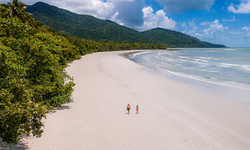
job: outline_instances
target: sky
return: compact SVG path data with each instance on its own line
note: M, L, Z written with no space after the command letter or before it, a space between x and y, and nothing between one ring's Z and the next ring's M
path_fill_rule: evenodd
M193 36L201 40L217 44L223 44L229 47L250 47L250 0L22 0L25 4L31 5L39 1L40 1L80 14L92 15L98 18L106 20L106 19L111 20L121 25L141 31L149 30L158 27L178 31ZM5 3L11 0L0 0L0 2Z

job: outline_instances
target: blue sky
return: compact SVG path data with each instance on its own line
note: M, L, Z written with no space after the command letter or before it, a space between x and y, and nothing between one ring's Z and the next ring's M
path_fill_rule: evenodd
M42 1L55 6L80 14L86 14L94 16L101 19L108 19L128 27L141 31L148 30L153 28L160 27L177 31L199 38L200 40L219 44L223 44L229 47L250 47L250 0L53 0L55 1L47 0L25 0L21 1L31 5L35 3L35 2ZM1 0L4 3L10 0Z

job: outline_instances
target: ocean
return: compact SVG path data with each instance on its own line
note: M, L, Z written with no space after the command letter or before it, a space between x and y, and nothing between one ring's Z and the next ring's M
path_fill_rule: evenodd
M250 99L250 79L250 48L181 48L174 51L168 51L164 50L160 51L147 51L131 54L129 56L130 59L140 64L148 67L154 70L159 74L173 79L178 80L205 87L215 89L219 89L223 88L228 90L239 91L245 91L245 99L248 99L248 94Z

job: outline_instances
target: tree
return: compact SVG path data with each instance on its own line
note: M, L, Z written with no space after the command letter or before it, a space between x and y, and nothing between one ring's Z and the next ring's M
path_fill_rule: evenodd
M17 38L19 38L24 36L28 33L27 32L32 28L22 23L23 22L19 20L19 19L11 17L7 18L0 18L0 36L7 36L7 37L11 36Z
M79 51L70 44L67 39L59 35L53 34L46 29L49 27L41 27L34 29L24 23L16 17L8 17L4 18L0 18L0 138L5 142L11 144L17 142L23 134L36 136L40 137L43 131L42 128L43 124L41 119L46 117L48 110L57 107L66 102L71 101L70 94L72 93L74 84L72 78L70 78L64 70L68 62L81 57L80 56ZM38 33L31 34L28 32L32 29L37 31Z
M28 12L25 11L25 10L27 7L28 6L24 3L20 2L17 0L12 0L12 2L8 2L6 5L5 3L1 4L2 8L1 6L1 17L3 18L12 17L16 17L22 21L22 22L27 24L32 25L32 24L34 21L34 20L31 16L32 14Z
M9 9L3 6L3 4L0 4L0 16L1 18L5 18L9 17L10 11Z
M47 107L40 103L36 103L32 102L32 90L27 87L29 81L25 77L25 70L28 69L20 65L19 56L14 53L10 48L5 46L0 42L0 63L1 61L0 70L0 115L0 136L4 142L11 143L15 143L19 140L21 135L24 134L28 135L31 133L35 136L41 136L42 131L41 128L43 125L41 119L46 116L47 111Z

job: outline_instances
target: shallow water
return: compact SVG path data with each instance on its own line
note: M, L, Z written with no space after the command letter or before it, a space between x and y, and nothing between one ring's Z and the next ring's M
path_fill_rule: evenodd
M180 80L183 82L187 82L204 87L208 90L213 91L213 90L221 93L225 93L225 91L233 91L228 95L234 95L234 97L241 95L245 101L249 101L248 97L250 90L250 48L196 48L186 48L184 49L179 49L175 51L148 51L132 54L128 57L134 61L145 66L152 68L159 74L169 77L173 79Z

